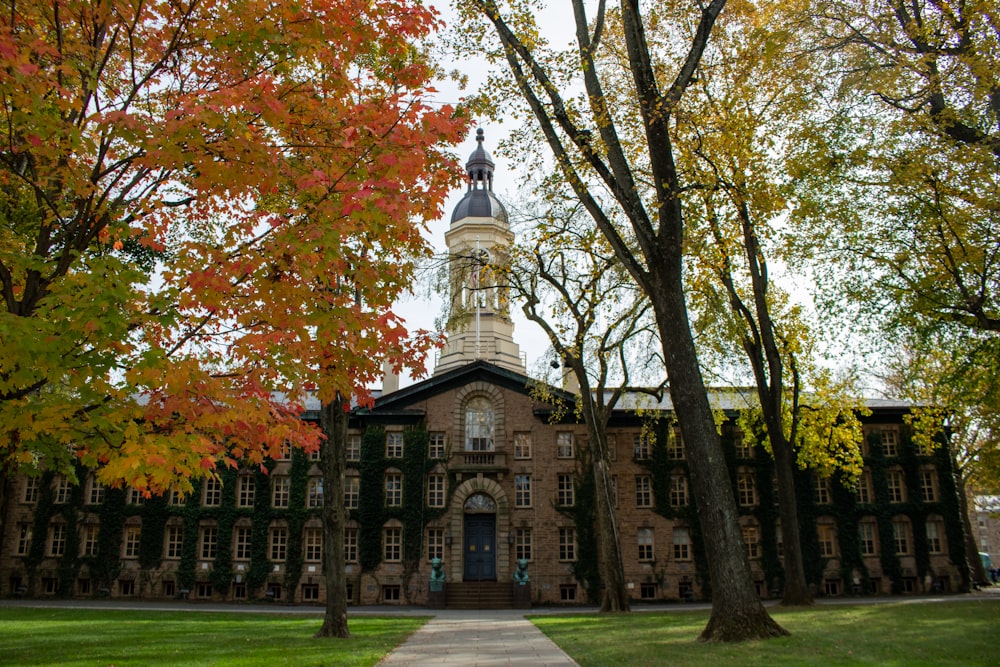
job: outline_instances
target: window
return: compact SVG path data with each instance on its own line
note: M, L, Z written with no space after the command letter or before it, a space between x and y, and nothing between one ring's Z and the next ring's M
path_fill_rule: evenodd
M309 477L307 485L307 508L318 508L323 506L324 500L324 495L322 479L318 477ZM348 482L352 477L345 477L345 496Z
M829 523L819 523L817 526L817 532L820 556L825 557L835 557L837 554L837 549L836 528L835 524Z
M317 445L314 449L311 449L308 453L308 460L314 462L320 461L321 455L321 446ZM242 585L245 591L245 583Z
M532 506L531 481L531 476L527 474L519 474L515 476L515 507L519 507L524 508Z
M279 461L289 461L291 458L291 445L287 442L285 442L280 445L279 452Z
M444 559L444 536L445 532L443 528L428 528L427 533L427 559L431 560L436 558L440 559Z
M568 459L572 459L574 456L573 432L559 432L557 435L556 442L557 446L556 448L557 458Z
M50 526L49 555L53 557L59 557L64 555L66 550L67 526L61 523L57 523Z
M124 530L123 543L123 558L137 558L139 554L141 526L126 526Z
M437 508L443 508L445 505L445 489L446 479L445 475L436 473L428 476L427 487L427 501L428 507Z
M203 505L207 507L216 506L220 506L222 493L221 481L218 478L212 477L205 479L203 501Z
M71 489L71 482L65 475L57 475L54 482L54 495L53 502L56 504L64 504L69 502Z
M288 508L289 504L290 488L290 478L287 476L274 476L272 484L272 506L275 508Z
M938 518L932 518L927 520L925 527L928 548L928 552L932 554L940 554L944 552L943 543L944 526L943 521Z
M753 458L753 442L748 442L742 430L737 427L734 437L735 442L734 442L737 458L744 459L749 459Z
M573 476L569 474L559 474L557 477L557 505L566 507L570 507L575 504L574 483Z
M886 474L886 478L888 490L889 501L892 503L901 503L905 501L905 490L904 473L899 470L889 470Z
M816 477L814 485L814 499L816 504L829 504L831 501L831 487L829 478L822 478Z
M880 432L880 440L882 447L884 456L897 456L899 452L899 440L898 431L894 429L882 429Z
M523 559L528 560L532 560L532 532L531 528L515 528L515 558L519 560Z
M737 497L739 505L744 506L755 506L758 504L757 493L754 474L750 472L739 472L737 475Z
M388 507L398 507L402 505L402 473L386 473L385 478L385 505Z
M633 436L633 458L637 461L644 461L650 459L650 446L649 439L641 433Z
M307 562L321 562L323 553L323 530L320 528L305 528L303 537L304 560Z
M575 529L571 528L559 528L559 540L558 545L560 561L574 561L576 557Z
M385 452L386 458L399 459L403 457L403 433L399 432L389 432L385 434L386 442Z
M402 529L398 527L386 527L383 532L384 560L387 562L399 562L401 559L402 535Z
M516 432L514 435L514 459L530 459L532 456L532 440L530 432Z
M873 556L877 555L877 524L872 520L864 520L859 523L859 547L861 555L866 556Z
M671 431L671 436L668 441L667 450L668 458L674 460L681 460L685 459L685 449L683 437L679 428L673 428Z
M571 602L575 602L577 598L577 584L560 584L560 601L569 603Z
M92 557L98 555L99 533L99 526L96 524L87 524L83 526L82 537L82 555Z
M234 555L235 560L250 560L251 556L251 549L252 529L249 527L236 527L236 537Z
M922 468L919 473L920 477L921 497L924 502L936 502L938 499L937 484L937 474L935 469L931 468Z
M349 434L347 438L346 461L355 462L360 461L361 447L361 434Z
M445 458L446 448L446 434L443 432L431 432L429 435L429 440L428 455L430 459L441 460Z
M688 505L689 501L688 494L688 482L686 476L682 474L671 475L670 500L671 507L682 507Z
M103 503L104 500L106 487L94 478L92 477L89 483L89 491L87 500L89 505L95 505Z
M344 554L345 562L353 563L358 561L358 527L346 527L344 535Z
M145 495L140 491L133 488L129 488L128 504L135 505L143 505L145 501Z
M166 553L165 557L169 559L179 559L181 556L183 541L183 526L179 525L169 525L166 530Z
M657 584L653 583L640 583L640 599L645 600L655 600L656 596Z
M269 535L269 552L271 561L280 562L285 560L287 555L288 531L286 527L280 526L270 528Z
M636 502L636 506L640 508L649 508L653 506L651 484L651 477L648 475L640 475L635 477Z
M215 526L202 526L200 529L199 542L200 540L200 558L203 560L211 560L216 558L218 553L218 528Z
M748 559L760 558L760 549L759 532L757 526L742 526L742 534Z
M357 509L359 506L360 494L360 477L355 474L347 474L344 479L344 507L347 509ZM316 480L321 483L323 480Z
M387 603L400 601L401 593L401 587L398 585L382 585L382 592L383 602Z
M900 518L893 520L893 530L894 546L897 554L902 555L910 554L910 525L908 520Z
M309 584L303 583L301 586L301 600L304 602L318 602L319 598L319 584Z
M35 477L29 477L25 479L23 498L23 503L34 503L38 501L40 488L39 483L39 479Z
M20 523L18 530L18 541L16 555L21 556L27 555L30 549L32 534L32 525L28 523Z
M239 478L238 507L246 508L254 506L255 492L255 479L246 475Z
M169 504L175 507L184 505L186 501L186 497L180 490L176 489L172 489L170 493L170 497Z
M465 432L466 438L465 451L494 451L494 412L493 407L489 400L483 397L471 398L466 407L466 417Z
M637 533L638 551L638 555L639 561L648 562L654 560L654 553L653 532L653 528L639 528Z
M674 527L673 532L673 539L674 559L678 561L687 561L691 560L691 553L690 534L687 528Z
M874 494L872 488L872 478L870 470L864 470L857 482L857 487L855 490L855 499L857 503L866 504L873 502Z

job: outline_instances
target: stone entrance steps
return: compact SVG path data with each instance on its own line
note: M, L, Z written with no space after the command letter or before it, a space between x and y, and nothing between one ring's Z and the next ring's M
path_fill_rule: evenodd
M479 581L477 582L448 582L446 588L446 607L454 609L514 609L513 587L511 582Z

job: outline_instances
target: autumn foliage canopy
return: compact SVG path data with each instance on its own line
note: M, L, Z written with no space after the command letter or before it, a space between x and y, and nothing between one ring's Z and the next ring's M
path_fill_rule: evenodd
M433 11L404 0L305 0L37 1L11 3L0 17L0 437L0 455L6 470L70 469L75 461L98 469L101 480L145 489L190 488L188 478L206 474L220 462L257 462L289 442L314 448L318 432L299 418L306 393L325 401L338 394L362 400L385 359L397 367L414 364L433 341L429 334L408 332L389 307L410 281L414 259L426 252L422 224L436 217L456 171L448 147L459 140L466 123L453 109L428 105L432 69L418 45L438 25Z

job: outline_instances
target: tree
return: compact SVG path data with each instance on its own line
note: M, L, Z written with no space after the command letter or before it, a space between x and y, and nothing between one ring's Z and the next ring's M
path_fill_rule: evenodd
M411 279L414 258L426 253L421 224L437 215L456 170L446 146L457 142L466 122L449 107L432 108L424 101L434 69L416 46L437 24L433 11L402 0L379 3L321 0L299 3L81 1L13 4L0 20L0 97L5 137L0 152L0 345L0 438L5 472L56 469L71 473L74 460L94 469L100 481L157 493L173 487L185 491L219 465L258 464L287 442L314 448L321 434L298 417L307 391L325 403L368 399L366 387L381 373L381 361L413 366L434 339L424 331L411 335L390 307Z
M587 426L588 436L586 451L595 485L595 506L602 612L630 611L615 507L607 426L612 412L630 384L631 351L655 349L655 335L648 323L649 303L620 264L600 232L581 218L578 202L567 200L565 205L552 195L542 214L534 217L512 253L510 266L503 273L512 295L522 302L523 314L545 332L559 361L559 369L575 378L574 410ZM647 370L662 366L657 360L642 358L633 366Z
M753 587L723 454L697 358L686 305L683 279L686 190L673 151L672 124L698 69L713 27L726 1L712 0L687 25L680 5L659 5L652 16L645 16L636 1L624 0L618 14L607 11L602 1L591 23L583 0L573 0L577 47L571 54L544 59L550 51L532 21L530 9L516 5L504 12L493 0L470 0L462 4L469 19L486 18L494 27L502 49L493 55L506 59L516 90L534 118L565 179L609 243L624 267L650 299L662 344L672 398L689 455L692 481L702 527L713 593L712 615L701 636L705 640L739 640L787 634L769 617ZM628 100L607 98L597 61L606 21L620 21L627 52L624 68L631 79L634 94ZM670 81L648 48L645 20L676 19L675 40L685 55ZM630 155L618 136L618 124L624 116L641 121L642 141ZM619 226L604 211L612 204L628 224ZM583 100L569 98L577 83L586 91Z

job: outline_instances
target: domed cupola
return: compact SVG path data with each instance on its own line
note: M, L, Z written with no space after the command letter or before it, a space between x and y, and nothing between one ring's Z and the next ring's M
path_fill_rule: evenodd
M480 127L477 131L477 146L467 162L467 192L455 208L451 220L452 224L469 217L493 218L504 223L508 222L507 213L503 205L493 194L493 179L495 163L484 147L484 131Z

